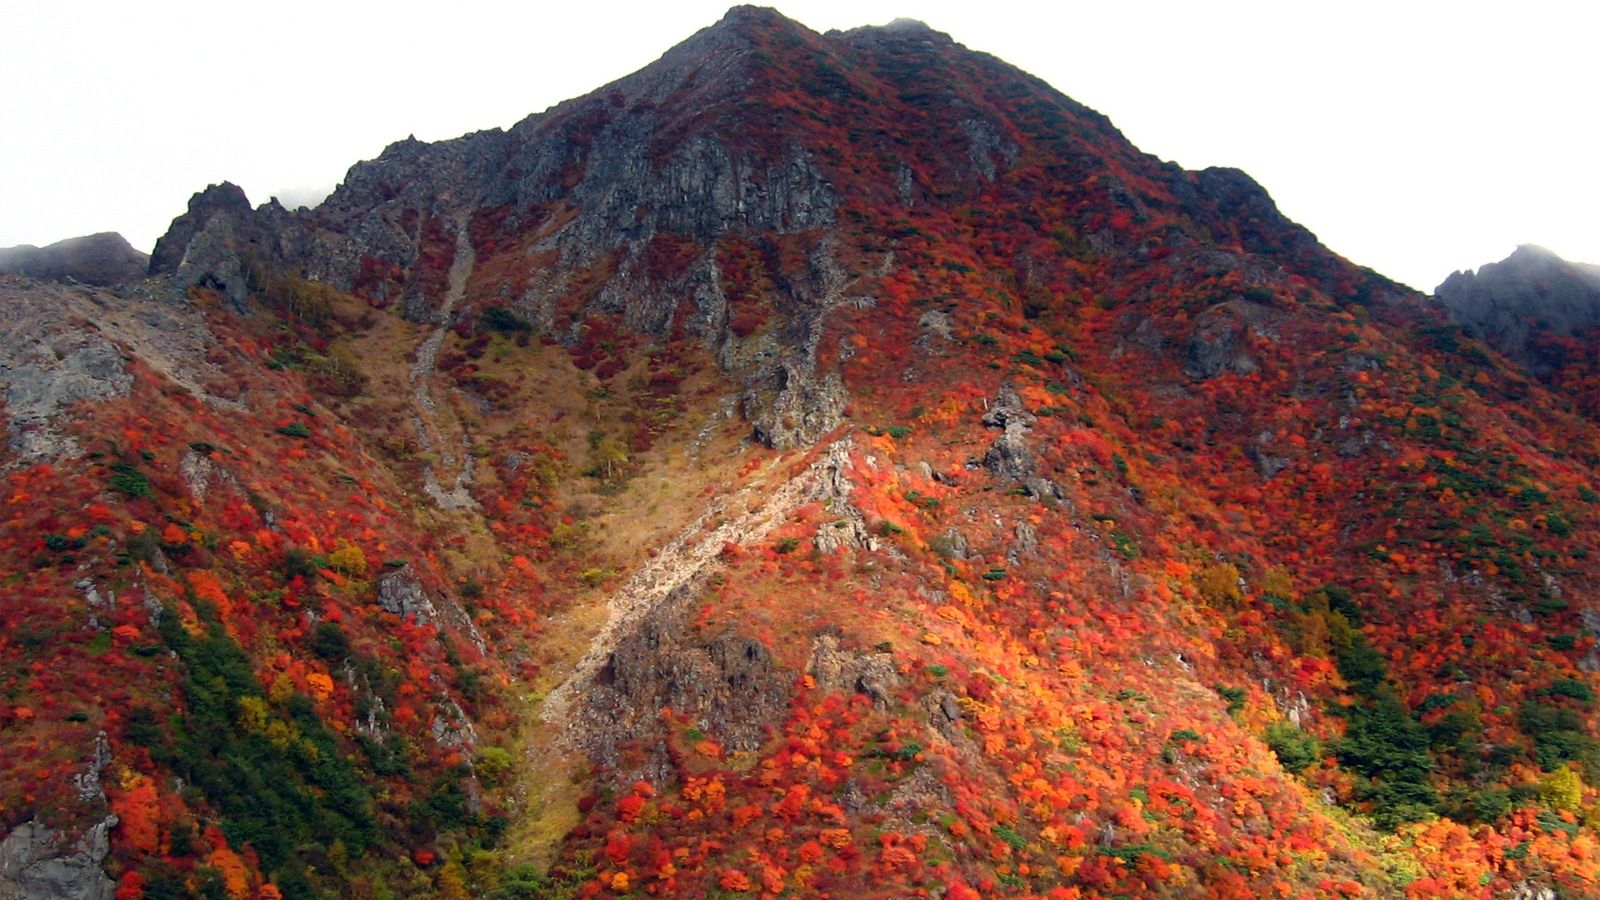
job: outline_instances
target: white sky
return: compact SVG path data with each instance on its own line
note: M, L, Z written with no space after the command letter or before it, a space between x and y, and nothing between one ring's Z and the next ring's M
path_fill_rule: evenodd
M994 53L1109 117L1142 150L1187 166L1235 165L1261 181L1288 216L1307 226L1337 253L1428 290L1451 271L1501 259L1519 243L1539 243L1571 259L1600 262L1600 77L1595 65L1600 4L1589 0L1262 2L1015 2L1011 0L792 0L779 10L819 31L918 17L972 48ZM243 186L253 202L315 200L356 163L410 133L429 141L502 125L633 71L726 11L726 0L639 3L457 0L360 4L332 1L78 3L6 0L0 16L0 247L115 229L147 251L194 191L226 178Z

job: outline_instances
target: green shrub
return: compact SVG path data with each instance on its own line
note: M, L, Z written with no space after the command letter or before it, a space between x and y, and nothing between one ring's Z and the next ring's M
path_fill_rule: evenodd
M1472 794L1468 800L1469 811L1473 821L1483 823L1492 823L1505 816L1512 808L1511 794L1508 790L1497 788L1485 788Z
M585 586L594 587L601 584L615 576L615 571L608 567L590 567L583 570L579 575L579 579Z
M485 746L480 749L475 764L475 770L480 777L492 783L496 783L510 770L513 760L512 755L503 748L496 746Z
M1214 688L1218 694L1227 704L1227 712L1231 715L1240 711L1244 708L1247 696L1246 688L1217 684Z
M489 900L539 900L552 896L554 884L533 865L524 863L514 866L501 875L498 886L486 895Z
M214 622L203 635L191 636L175 615L163 617L158 630L180 662L178 686L183 699L181 711L164 720L151 710L136 710L129 739L148 747L152 758L170 766L217 811L222 829L232 845L250 845L261 857L262 869L278 883L306 881L306 868L316 864L305 849L340 842L354 855L364 854L377 840L377 820L372 797L339 747L338 737L319 719L315 707L304 696L294 695L282 706L268 706L254 668L240 646ZM240 715L253 708L259 715Z
M1010 826L1001 823L993 826L992 831L993 835L1017 850L1023 850L1027 845L1027 839L1021 835Z
M313 554L301 547L289 547L284 550L283 569L286 579L292 579L298 577L310 578L316 576L326 565L326 560Z
M348 657L351 651L348 640L341 626L333 622L324 621L317 624L311 634L310 644L315 655L326 662L337 663Z
M329 567L335 571L354 578L363 578L367 573L368 566L365 555L361 549L348 541L341 539L336 550L327 556Z
M1600 763L1600 747L1587 732L1581 717L1573 710L1551 703L1531 701L1519 707L1517 719L1519 729L1533 739L1535 760L1545 771L1551 771L1573 760L1584 761L1588 771L1594 771L1594 763Z
M147 476L134 466L124 463L118 463L111 466L112 474L108 479L109 487L131 498L150 497L153 492Z
M505 333L530 333L533 329L532 324L527 320L502 307L492 306L486 308L479 317L480 325L490 330Z
M1285 770L1298 773L1321 761L1323 754L1323 747L1315 737L1285 722L1274 722L1269 724L1264 735L1264 740L1277 757Z
M1583 682L1570 678L1559 678L1539 693L1546 696L1567 697L1586 704L1594 701L1594 694L1590 687Z

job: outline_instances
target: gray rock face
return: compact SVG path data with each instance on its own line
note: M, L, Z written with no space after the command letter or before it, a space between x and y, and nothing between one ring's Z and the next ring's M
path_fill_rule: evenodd
M962 709L954 696L947 691L939 690L924 697L922 703L923 708L928 717L929 725L937 734L950 741L960 740L963 736L961 729Z
M1547 886L1541 885L1531 881L1521 881L1513 885L1510 891L1506 896L1509 900L1558 900L1559 896L1555 890Z
M1008 561L1013 565L1018 565L1023 559L1038 556L1039 546L1037 533L1033 526L1025 520L1019 520L1014 529L1015 541L1007 548L1006 555Z
M828 313L849 301L844 292L851 279L833 260L831 239L824 239L807 255L808 271L787 283L784 297L773 298L779 322L767 331L743 340L730 331L723 335L718 361L729 372L741 373L744 389L741 406L759 441L778 450L810 445L841 425L849 398L838 372L818 371L817 358Z
M618 766L622 744L655 735L660 727L659 710L664 706L693 717L699 727L730 750L753 750L762 744L787 707L792 676L778 669L762 642L729 631L705 644L688 639L682 627L680 602L693 591L683 588L636 630L620 640L584 699L578 738L599 764ZM649 749L650 756L638 771L617 773L621 782L642 776L659 781L672 771L662 743Z
M441 267L449 263L445 236L465 228L474 244L513 243L543 260L536 270L502 286L508 306L567 344L580 341L583 320L602 315L637 331L664 336L681 326L702 336L729 373L743 384L742 406L758 440L779 449L807 445L839 426L848 397L837 374L816 370L817 347L828 311L849 299L840 292L853 279L832 261L825 231L835 224L840 198L802 132L753 143L736 131L707 127L707 121L741 121L756 113L746 87L765 64L760 45L772 28L800 28L769 11L733 10L725 21L686 40L656 63L601 90L526 119L508 130L488 130L433 144L410 139L391 145L376 159L358 164L316 210L288 212L272 203L253 211L236 185L215 185L196 195L157 246L149 268L181 290L212 287L242 308L259 265L362 292L420 322L447 316ZM772 309L771 327L756 335L733 335L714 254L707 253L688 271L662 271L651 263L651 243L661 235L707 248L729 233L759 236L818 232L808 272L778 272L765 296L748 298ZM968 130L986 160L1016 153L992 127L979 121ZM598 279L575 311L571 302L575 282Z
M117 347L95 332L72 323L50 291L72 292L72 288L31 289L27 281L0 279L0 394L8 419L8 447L27 463L78 454L77 441L59 431L58 420L75 404L125 396L133 383Z
M0 273L10 273L43 280L72 281L101 286L110 286L138 280L144 276L148 265L149 256L135 249L118 233L106 232L63 240L41 248L27 245L0 249Z
M826 554L848 549L874 551L878 546L878 540L871 534L861 510L849 500L855 488L846 471L849 461L849 444L841 441L830 446L820 468L817 495L838 518L819 527L812 542L818 551Z
M191 198L186 213L177 218L164 236L158 240L150 259L149 272L152 276L166 276L179 291L200 287L215 289L227 297L236 310L242 311L260 270L286 258L297 230L289 213L274 200L254 210L240 187L225 182L208 187Z
M762 151L735 145L730 137L695 125L741 102L736 86L748 83L759 60L747 29L768 27L734 11L721 26L706 29L669 51L659 61L599 91L530 117L505 131L493 129L430 145L411 138L390 146L377 159L357 164L318 210L301 218L310 230L288 259L311 277L348 289L367 257L408 271L417 262L427 220L495 209L509 231L529 231L555 221L537 247L559 252L558 270L538 276L545 283L613 254L634 255L657 233L680 235L707 245L726 233L793 232L832 226L839 198L809 150L794 141Z
M837 637L824 634L814 640L808 670L821 690L842 693L861 693L867 696L876 708L887 709L892 703L901 680L889 655L874 653L851 653L840 649Z
M389 612L404 616L415 616L418 623L427 623L438 617L437 609L410 567L383 575L378 581L378 599L380 607Z
M1027 428L1019 422L1013 421L1006 425L1003 434L995 440L983 457L983 466L999 477L1020 480L1032 477L1036 471L1036 463L1032 452L1024 440Z
M1292 457L1273 453L1275 434L1269 430L1258 435L1255 441L1247 447L1246 452L1255 463L1263 480L1269 480L1275 477L1292 463Z
M1461 271L1451 275L1434 291L1451 317L1472 337L1483 341L1542 379L1549 376L1562 362L1537 341L1542 336L1573 337L1600 326L1600 266L1570 263L1541 248L1524 244L1502 262L1485 265L1475 272Z
M848 400L842 381L835 372L817 378L807 367L796 369L781 365L766 379L753 379L757 388L746 395L745 413L753 422L756 439L775 449L790 449L812 444L839 426L843 419L842 412Z
M149 274L156 275L176 272L183 262L190 242L217 216L236 218L248 216L252 211L245 193L236 185L225 182L207 187L190 198L186 212L173 221L166 234L157 241L149 262Z
M104 873L103 862L109 851L109 832L119 821L116 815L108 815L75 839L35 821L25 822L17 827L0 842L0 900L111 900L115 893L115 883Z
M1036 421L1036 417L1026 410L1012 384L1001 385L994 402L981 418L982 423L985 427L1004 429L1014 422L1025 428L1030 428Z
M74 782L78 789L78 800L87 803L106 800L100 775L112 760L106 733L98 730L95 738L89 765L85 771L74 777Z
M1579 612L1584 631L1588 636L1600 639L1600 610L1592 609L1584 609ZM1600 672L1600 644L1589 651L1579 665L1580 670L1590 672Z
M1013 143L1000 135L993 125L981 119L969 119L960 124L969 141L969 156L975 174L984 181L994 181L997 174L996 158L1000 160L1002 166L1008 167L1015 162L1021 150Z
M1228 372L1242 375L1256 372L1260 365L1249 352L1247 336L1251 327L1250 319L1241 309L1250 306L1237 301L1231 301L1210 309L1200 315L1185 348L1184 372L1191 377L1206 380Z
M956 525L952 525L940 535L936 550L956 560L967 560L971 551L969 542L964 533Z
M1002 429L1002 433L986 451L981 460L969 461L968 467L981 466L1000 478L1018 482L1029 496L1042 500L1062 500L1066 494L1058 484L1038 474L1037 460L1024 438L1037 419L1023 404L1011 385L1002 385L982 420L985 427Z

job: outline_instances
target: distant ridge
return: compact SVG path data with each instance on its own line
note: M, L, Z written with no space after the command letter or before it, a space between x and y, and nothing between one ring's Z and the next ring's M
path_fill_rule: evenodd
M118 232L105 232L66 239L43 247L24 245L0 249L0 272L22 275L43 280L76 281L101 286L112 286L141 278L145 273L149 257L131 246Z

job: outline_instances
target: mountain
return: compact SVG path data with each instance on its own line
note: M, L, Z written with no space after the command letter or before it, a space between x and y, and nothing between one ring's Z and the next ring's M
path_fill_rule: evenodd
M311 211L252 204L234 184L202 189L154 249L146 281L114 291L0 276L0 382L7 432L0 651L0 894L23 896L916 896L1586 896L1597 892L1595 672L1600 670L1600 444L1593 419L1448 318L1438 303L1332 254L1238 170L1187 171L1139 152L1104 118L1028 75L913 21L818 35L772 11L740 6L639 72L502 130L388 146Z
M134 249L120 234L108 232L63 240L41 248L30 245L0 248L0 272L47 280L71 280L98 286L111 286L140 279L146 272L148 256Z
M1454 272L1435 291L1451 316L1472 337L1494 348L1556 391L1567 396L1590 417L1600 416L1600 266L1567 262L1551 252L1532 245L1523 245L1502 262L1488 264L1475 271Z

